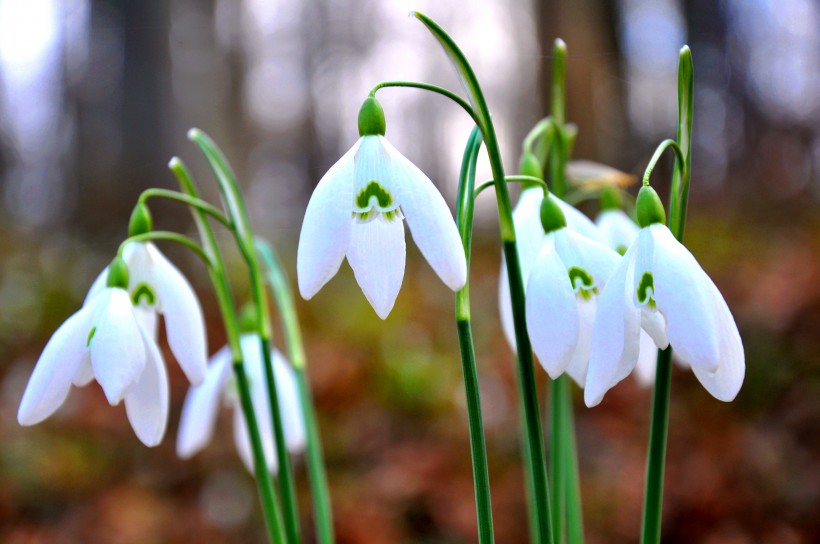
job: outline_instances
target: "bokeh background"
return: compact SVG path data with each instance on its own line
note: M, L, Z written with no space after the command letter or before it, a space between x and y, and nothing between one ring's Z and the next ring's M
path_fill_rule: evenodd
M128 217L138 193L149 186L175 187L166 162L177 154L191 166L209 199L217 196L211 173L184 134L191 125L203 128L223 147L243 183L255 228L277 246L293 272L301 217L317 179L356 140L356 110L372 85L387 79L421 80L460 89L447 60L423 27L405 16L410 7L424 9L454 35L474 64L491 104L510 173L516 168L522 135L547 112L551 42L560 35L568 44L568 118L580 126L575 155L639 175L659 140L675 135L677 51L684 42L692 47L696 71L693 175L686 242L727 298L745 341L747 377L737 401L726 405L710 397L688 371L674 371L664 524L666 543L807 543L820 541L820 4L813 0L440 1L415 3L336 0L0 0L0 538L3 543L205 543L263 542L254 486L234 452L229 417L223 417L214 444L188 462L174 456L175 431L187 384L171 357L172 413L166 441L154 450L141 446L128 425L122 407L110 408L96 384L75 392L49 421L28 429L16 425L16 410L31 369L49 336L80 304L90 284L126 234ZM468 439L451 295L410 243L406 277L394 311L383 323L369 307L346 265L312 302L298 301L327 458L339 543L475 542L475 522ZM527 524L519 450L512 356L500 333L496 304L499 249L493 198L480 198L472 272L474 320L498 542L525 542ZM650 391L627 379L591 411L578 402L577 422L587 542L635 543L639 530ZM435 180L452 203L461 153L471 126L464 113L443 99L414 90L382 90L391 141ZM206 313L212 352L225 343L217 308L200 263L173 246L168 253L197 287ZM157 226L191 232L190 214L175 204L151 204ZM304 513L309 505L303 463L296 459ZM247 294L239 265L235 265L236 293ZM655 175L663 193L667 163ZM307 542L312 539L309 513L303 514Z

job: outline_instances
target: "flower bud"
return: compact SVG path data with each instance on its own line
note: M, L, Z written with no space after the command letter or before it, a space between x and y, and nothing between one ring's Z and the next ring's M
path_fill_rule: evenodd
M116 256L112 261L108 269L107 281L106 282L107 287L127 289L129 281L129 271L127 265L122 257Z
M601 211L616 209L621 209L622 200L620 190L612 186L605 186L600 193L600 205Z
M554 198L549 195L546 195L541 204L540 212L541 222L545 233L549 233L564 227L566 227L566 219L564 214L560 207Z
M147 205L142 202L138 202L131 215L129 225L129 237L135 236L153 231L153 223L151 215Z
M384 136L386 132L386 123L383 108L374 96L370 96L365 100L360 109L358 117L358 130L360 136L369 136L373 135Z
M643 228L655 223L666 224L666 219L665 210L657 193L651 186L645 185L639 191L636 203L638 224Z

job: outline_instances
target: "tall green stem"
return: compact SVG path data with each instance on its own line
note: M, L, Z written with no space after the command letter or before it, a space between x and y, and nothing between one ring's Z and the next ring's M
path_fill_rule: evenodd
M283 327L288 357L294 367L297 377L300 401L304 417L307 436L307 466L313 503L317 540L321 544L331 544L335 541L330 497L319 430L314 405L307 378L306 365L307 361L291 288L280 259L272 247L257 237L255 244L258 252L268 271L267 280L272 289Z
M489 477L478 380L471 324L468 274L468 280L464 287L456 293L456 320L464 379L468 415L478 527L478 541L482 544L492 544L494 539ZM456 221L463 244L469 272L474 204L475 167L481 143L481 133L476 127L471 134L465 152L460 175Z
M282 498L286 533L291 544L300 543L299 528L299 517L292 466L286 447L283 424L271 356L271 335L270 316L263 278L254 247L253 235L245 203L234 174L220 149L205 133L198 129L191 129L188 134L189 139L197 145L206 157L216 177L230 219L234 226L233 232L238 246L248 269L253 303L256 309L257 327L264 364L264 372L279 468L278 479Z
M208 271L213 284L225 327L227 339L232 353L233 365L243 412L249 432L257 486L268 535L269 542L279 544L286 542L280 510L265 456L256 416L254 411L239 338L239 327L234 304L222 256L213 231L202 208L194 207L192 211L207 256L210 262ZM186 167L180 159L175 158L169 163L169 167L177 178L184 192L194 198L199 199L198 192Z
M672 349L670 347L658 353L656 377L653 398L646 475L641 544L659 544L661 538L662 508L671 383L671 365ZM670 194L670 229L679 241L683 241L690 180L692 127L693 119L693 81L694 74L691 52L686 45L680 52L678 90L678 117L676 161Z

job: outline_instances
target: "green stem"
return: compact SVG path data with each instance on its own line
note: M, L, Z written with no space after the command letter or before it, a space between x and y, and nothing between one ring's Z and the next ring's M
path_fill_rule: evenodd
M659 351L651 417L641 542L643 544L658 544L661 538L662 506L671 383L671 366L672 348ZM680 52L679 63L678 100L677 157L670 194L670 228L678 241L683 242L691 169L691 147L693 112L693 89L694 75L692 57L688 46L684 46Z
M547 189L546 181L537 177L525 175L509 175L504 178L507 183L533 183L541 186L545 189ZM483 182L476 187L473 196L476 197L487 188L494 187L496 183L494 179Z
M532 152L535 142L540 138L548 136L551 132L552 120L549 116L548 118L541 119L528 133L523 140L522 145L523 150Z
M285 526L290 544L300 543L298 510L292 466L286 447L283 425L271 357L271 335L270 316L263 278L254 247L253 236L244 199L240 190L235 176L224 155L212 139L199 129L191 129L188 134L189 139L197 145L206 157L216 177L230 219L234 226L232 230L241 254L248 268L252 298L256 311L257 327L264 364L265 379L279 468L278 479L282 497Z
M430 91L448 98L463 108L478 125L475 112L469 103L455 93L447 89L434 85L420 82L404 81L386 81L378 84L371 89L369 96L374 96L379 89L390 87L396 87L415 88Z
M254 464L254 470L269 542L279 544L286 542L281 514L264 451L257 421L253 407L250 390L244 367L244 361L240 343L239 327L234 304L222 256L213 231L208 222L206 213L201 208L193 208L193 215L211 265L208 269L211 280L213 284L225 327L227 339L232 353L233 366L244 415L249 432ZM169 167L177 178L184 192L195 198L199 198L198 192L190 174L182 161L175 157L169 162Z
M144 204L149 198L156 197L180 202L192 207L216 219L226 227L231 230L233 226L230 220L219 209L199 198L191 196L187 194L171 190L156 188L151 188L142 192L138 200L139 204Z
M320 544L331 544L335 541L330 496L318 424L312 396L310 390L306 370L306 357L291 288L280 260L273 247L258 237L255 241L256 249L267 269L267 280L272 289L283 327L288 357L295 369L299 390L300 402L303 411L307 435L307 466L313 502L317 539Z
M571 402L569 408L563 412L566 441L568 460L566 484L567 488L567 535L569 544L584 544L583 522L577 449L574 428L574 417ZM568 395L569 401L572 396Z
M134 242L165 241L169 241L177 243L193 251L204 263L208 267L212 266L211 260L209 256L202 247L189 237L172 231L152 231L129 237L122 241L118 248L117 255L121 257L125 248L129 243Z
M675 140L667 139L661 142L657 147L646 168L642 180L642 185L646 186L650 185L649 181L652 173L657 163L665 150L670 148L674 152L676 160L675 165L676 170L680 168L682 172L685 171L686 160L681 148ZM673 189L671 195L677 193L676 188L673 183ZM677 200L675 196L670 197ZM670 205L670 209L673 209Z
M471 324L468 276L464 287L456 293L456 320L464 379L468 415L478 527L478 541L482 544L490 544L494 542L491 499L486 448L474 347ZM476 163L481 144L481 133L476 127L471 133L465 152L460 175L456 223L462 240L469 272L471 251L472 229L475 199L473 195Z
M551 473L551 501L554 515L553 522L553 540L557 543L563 543L565 538L567 503L566 499L567 479L565 442L567 438L564 422L564 413L566 409L565 399L569 394L566 373L551 381L550 388L550 432L549 449Z

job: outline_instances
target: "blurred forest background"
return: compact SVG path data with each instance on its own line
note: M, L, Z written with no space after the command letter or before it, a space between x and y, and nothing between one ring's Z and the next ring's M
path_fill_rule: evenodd
M129 214L138 194L148 186L175 187L166 162L178 154L191 166L209 199L218 197L209 170L185 135L190 126L203 128L222 146L244 185L256 230L277 245L293 272L301 218L311 191L325 170L355 142L357 108L373 84L390 79L420 80L460 89L443 53L421 25L405 16L410 7L425 10L453 35L473 62L493 110L510 174L516 169L521 138L547 111L552 40L560 36L568 43L568 118L580 127L575 157L596 160L639 176L660 139L675 136L677 51L686 42L693 50L696 74L694 153L687 244L724 293L740 327L747 353L747 379L735 403L723 404L709 396L689 371L676 370L673 384L664 525L666 543L807 543L820 541L820 33L820 5L814 0L599 0L424 2L325 0L0 0L0 494L0 543L205 543L262 542L254 485L235 454L228 417L222 418L215 443L187 463L175 458L177 416L188 384L170 356L173 413L164 444L152 450L140 445L120 408L109 408L97 384L74 392L50 420L32 428L19 428L15 412L32 367L52 331L79 307L90 284L126 234ZM475 542L475 521L468 438L451 296L410 243L408 266L395 310L384 323L370 309L347 266L312 302L298 302L326 452L339 543ZM526 542L526 524L512 356L500 333L496 300L499 248L493 197L480 198L472 275L473 308L498 542ZM635 543L639 531L650 394L630 379L618 386L594 409L576 406L587 542ZM391 142L432 177L451 203L470 120L442 98L406 88L381 91ZM162 247L198 288L208 321L211 351L225 343L217 308L201 265L176 247ZM192 231L190 214L178 205L153 202L157 227ZM303 512L310 510L302 463L297 460ZM653 178L662 193L667 189L662 168ZM237 267L237 294L247 289ZM302 521L310 541L310 517Z

